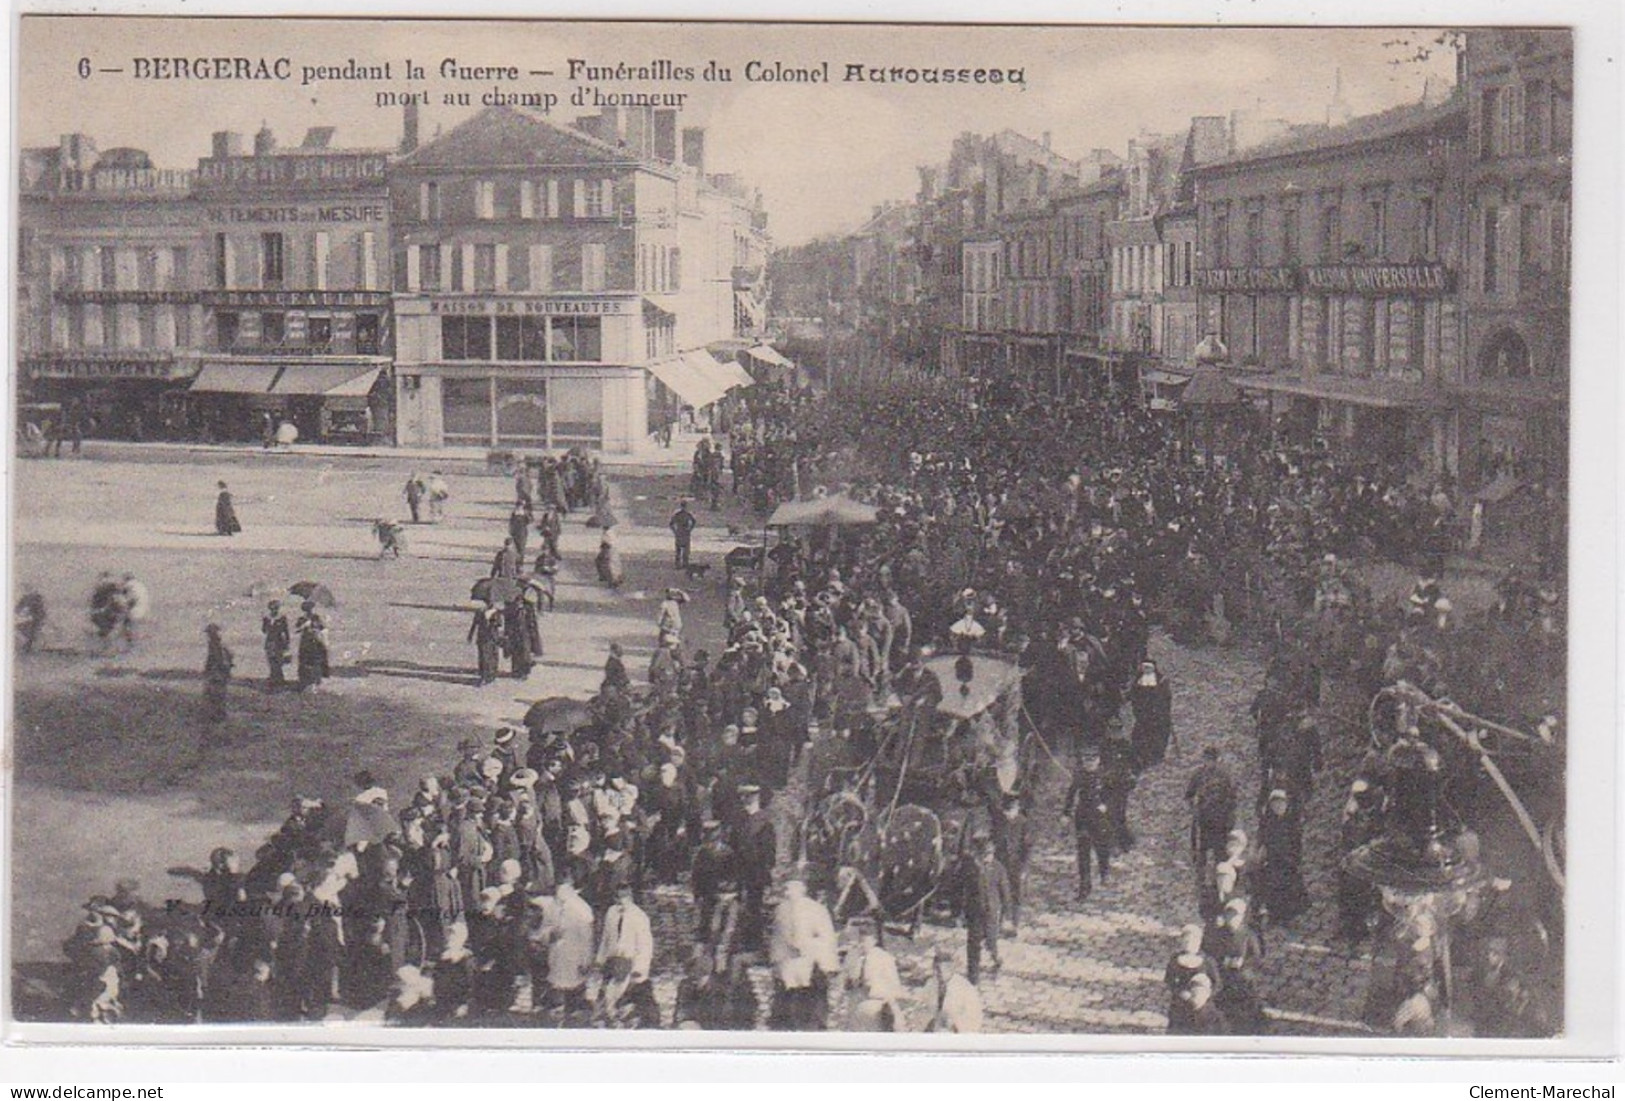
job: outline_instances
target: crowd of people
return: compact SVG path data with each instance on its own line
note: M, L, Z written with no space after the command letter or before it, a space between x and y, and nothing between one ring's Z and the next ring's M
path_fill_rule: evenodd
M1019 920L1030 816L1057 812L1076 837L1079 898L1136 842L1128 826L1131 793L1176 745L1170 684L1148 651L1154 621L1182 640L1224 639L1234 624L1281 637L1281 619L1336 619L1361 602L1342 555L1417 563L1421 574L1391 642L1378 635L1380 677L1429 685L1415 666L1456 627L1436 567L1452 526L1448 497L1315 447L1261 447L1219 463L1195 454L1163 418L1111 402L1058 403L1006 386L883 390L864 409L767 387L735 415L728 457L708 442L696 452L692 495L716 507L731 468L730 493L763 513L781 501L843 491L874 507L873 523L785 532L764 553L760 578L730 580L717 655L684 634L682 589L667 589L655 626L654 653L638 684L616 644L591 704L544 707L488 744L467 740L449 773L422 777L404 805L366 772L347 806L298 799L284 827L246 864L222 849L198 875L204 903L158 914L127 884L93 902L66 949L78 976L74 1013L90 1020L310 1020L342 1008L396 1022L743 1028L979 1029L981 956L997 971L1001 934ZM1062 806L1040 807L1038 786L992 757L972 758L957 797L977 808L944 882L966 931L965 974L938 952L924 1020L909 1020L912 999L883 940L888 915L871 888L807 865L793 788L820 799L878 751L889 715L943 694L923 663L933 652L1002 654L1025 670L1026 728L1072 780ZM1281 653L1255 703L1261 782L1248 835L1234 773L1211 744L1189 782L1192 919L1167 970L1171 1032L1255 1034L1269 1027L1255 981L1266 930L1293 924L1308 910L1303 827L1309 806L1346 793L1325 781L1321 662ZM612 588L621 580L603 479L592 462L569 457L518 473L507 537L488 580L510 584L473 617L481 684L494 680L504 655L521 678L542 649L537 617L560 563L558 528L570 510L590 508L604 533L596 572ZM1423 1032L1434 1011L1438 936L1423 937L1386 1027ZM1391 778L1376 760L1348 787L1343 845L1351 849L1381 832ZM1553 577L1517 578L1502 593L1502 619L1560 633ZM1369 937L1381 917L1369 883L1339 881L1341 927L1352 942ZM696 519L685 502L671 518L675 569L686 569ZM651 979L657 968L683 972L673 1010L658 1004ZM693 910L659 906L673 887ZM527 569L532 529L542 545Z

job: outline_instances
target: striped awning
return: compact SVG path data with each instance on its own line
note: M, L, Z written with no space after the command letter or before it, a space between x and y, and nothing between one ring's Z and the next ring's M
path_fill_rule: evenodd
M223 362L205 364L189 387L190 392L237 394L266 394L282 368L277 365Z
M294 364L284 367L269 392L279 395L301 396L364 397L370 394L382 368L378 366L359 366L352 364Z

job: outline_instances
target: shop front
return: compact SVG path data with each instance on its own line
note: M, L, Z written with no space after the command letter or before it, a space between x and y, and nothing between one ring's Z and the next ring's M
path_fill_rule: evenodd
M391 416L386 362L380 359L312 362L292 362L272 357L251 358L205 357L201 368L188 389L188 419L197 424L205 438L224 441L260 440L286 423L296 429L298 442L374 444L388 438Z
M74 412L85 435L99 438L136 439L184 438L184 420L180 412L188 384L199 368L196 359L170 352L111 352L99 354L85 350L25 358L17 385L19 403L52 403Z
M554 449L577 447L626 453L647 436L648 404L644 358L645 314L639 296L445 296L397 297L396 438L400 446Z

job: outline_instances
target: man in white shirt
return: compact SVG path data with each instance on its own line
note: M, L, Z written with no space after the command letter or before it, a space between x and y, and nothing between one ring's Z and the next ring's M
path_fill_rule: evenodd
M830 913L821 903L807 896L804 883L797 878L785 883L784 896L776 908L770 951L775 977L775 993L770 1027L792 1031L822 1031L827 1027L828 1004L828 977L839 972L835 933Z
M587 981L594 962L594 917L590 907L577 891L570 873L567 869L561 874L555 896L556 906L547 913L547 922L540 934L549 943L547 1004L551 1008L561 1008L566 1012L583 1012L591 1009L586 994Z
M647 914L635 903L632 885L624 882L617 886L614 903L606 911L596 959L604 977L599 995L600 1011L611 1020L630 1018L643 1028L659 1028L660 1011L656 1002L650 977L654 947L651 922Z

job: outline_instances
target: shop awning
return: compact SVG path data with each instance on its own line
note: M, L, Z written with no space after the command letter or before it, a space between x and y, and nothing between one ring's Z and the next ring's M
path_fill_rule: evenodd
M1191 381L1192 376L1187 374L1178 374L1158 369L1148 369L1141 372L1141 381L1146 384L1172 386L1182 385Z
M794 370L795 364L768 344L759 344L746 349L746 353L756 359L772 366L787 370Z
M371 392L382 368L378 366L359 367L353 364L292 364L284 368L271 390L272 394L294 396L365 397Z
M275 365L240 363L206 363L188 388L190 392L244 394L266 394L281 368Z
M756 380L742 365L732 360L716 361L713 356L719 379L726 384L729 390L738 387L747 387L755 384Z
M647 368L654 377L671 390L685 403L699 409L712 404L726 394L732 387L724 383L715 369L717 361L708 353L702 351L687 353L650 363Z

